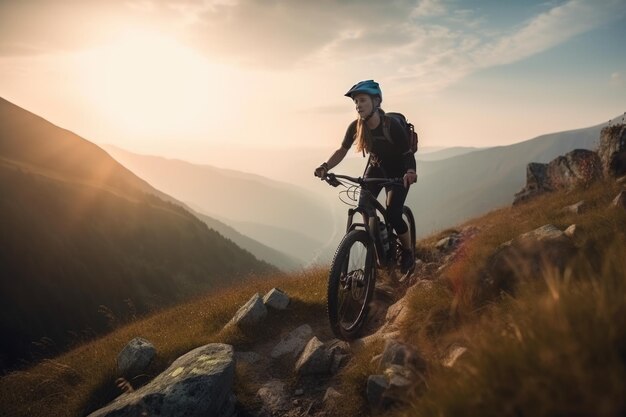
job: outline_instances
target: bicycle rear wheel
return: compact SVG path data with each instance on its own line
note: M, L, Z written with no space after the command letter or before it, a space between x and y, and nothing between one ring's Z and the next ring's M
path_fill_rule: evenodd
M337 250L331 266L328 285L327 310L332 331L339 338L345 340L352 340L358 336L367 317L368 308L373 294L375 282L375 254L374 245L368 233L363 230L352 230L344 237Z

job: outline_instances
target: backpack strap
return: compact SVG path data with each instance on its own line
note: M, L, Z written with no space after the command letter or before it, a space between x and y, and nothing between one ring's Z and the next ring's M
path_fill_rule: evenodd
M383 133L385 137L389 142L393 144L393 140L391 136L390 127L391 121L389 117L385 115L383 115L382 125L383 131Z

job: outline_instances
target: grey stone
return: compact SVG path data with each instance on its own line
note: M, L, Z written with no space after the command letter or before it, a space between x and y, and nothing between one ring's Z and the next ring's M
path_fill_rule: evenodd
M127 376L136 376L144 372L152 361L156 354L156 350L153 344L147 340L142 338L134 338L122 349L117 358L117 367L119 374Z
M379 366L379 370L384 370L393 365L397 365L409 368L418 371L422 371L426 369L426 362L417 351L412 346L389 338L386 342L380 362Z
M400 388L406 388L412 384L413 372L404 366L396 365L390 365L384 372L389 384L389 389Z
M603 177L602 168L602 163L598 154L592 151L583 149L576 149L566 154L558 157L546 164L532 163L528 164L527 169L527 182L524 188L520 192L516 193L513 204L515 205L528 200L538 195L548 192L559 190L569 190L581 185L586 185Z
M259 362L263 359L263 356L255 352L235 352L235 357L237 361L245 362L251 364L255 364Z
M278 310L285 310L289 304L290 300L286 293L281 290L277 288L274 288L268 292L263 298L263 303L268 307Z
M602 164L602 169L605 176L619 177L626 174L626 125L622 124L615 125L603 128L601 132L599 145L597 151Z
M565 207L564 210L576 214L581 214L588 210L588 206L584 201L580 201L572 205Z
M305 347L307 343L311 338L313 334L313 331L310 325L306 324L300 326L291 332L274 347L271 353L271 358L276 359L280 358L285 355L289 355L295 359L302 351Z
M331 387L329 387L326 391L322 401L324 405L333 404L334 404L344 396L341 393L335 389Z
M387 379L384 375L369 375L367 382L366 391L366 395L368 402L372 408L377 409L382 407L386 405L384 399L384 395L389 387L389 383Z
M272 415L287 411L291 408L289 398L285 390L285 384L279 380L270 380L263 385L257 392L257 395L263 404L262 409Z
M573 224L569 226L564 232L565 235L571 238L574 238L577 234L577 226L574 224Z
M173 362L171 366L149 383L135 391L122 395L105 407L98 410L88 416L93 417L113 416L118 417L133 417L145 414L150 416L157 415L175 417L226 416L232 400L232 388L235 370L234 352L232 346L223 344L209 344L195 349L180 357Z
M624 209L626 208L626 191L621 191L615 198L612 202L612 206Z
M344 364L348 361L349 357L349 355L336 352L335 353L331 355L331 360L330 373L334 375L335 374L339 371Z
M331 360L330 354L323 344L317 337L313 337L308 343L297 362L295 368L297 373L301 375L324 374L329 373L330 370Z
M453 345L449 350L445 358L442 363L445 367L449 367L449 368L453 367L456 362L468 349L462 346Z
M257 293L245 304L237 312L231 320L228 325L234 325L244 330L252 327L261 322L267 316L267 310L261 299L260 294Z
M577 249L571 239L564 233L552 225L545 225L530 232L523 234L512 240L501 245L489 258L481 280L479 289L483 297L492 298L498 296L502 291L510 293L514 292L516 284L521 277L539 277L545 268L553 268L562 272L577 253Z
M457 243L459 239L458 235L454 234L449 236L448 236L439 240L436 244L435 246L439 251L444 252L454 247Z

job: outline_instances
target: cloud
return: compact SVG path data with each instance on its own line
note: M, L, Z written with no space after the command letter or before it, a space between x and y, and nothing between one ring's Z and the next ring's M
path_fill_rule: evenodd
M78 49L124 24L149 25L170 32L211 59L250 68L286 71L335 67L337 74L351 74L362 71L385 75L390 81L412 85L412 90L435 92L478 70L519 61L568 41L579 35L625 15L624 0L604 0L601 5L591 0L573 0L537 5L544 11L507 29L497 29L476 9L461 8L461 0L399 0L392 2L373 0L328 0L317 2L306 0L171 0L166 2L153 0L120 0L101 2L95 0L50 2L26 0L19 2L0 2L0 54L30 54L53 49Z
M611 85L620 87L624 85L624 78L621 72L613 72L610 77L610 83Z
M484 66L502 65L521 60L530 56L544 51L592 29L608 21L624 16L626 8L623 0L613 0L606 1L601 4L586 0L571 0L561 5L554 7L530 20L519 30L503 37L499 41L486 45L477 52L476 57L480 59Z

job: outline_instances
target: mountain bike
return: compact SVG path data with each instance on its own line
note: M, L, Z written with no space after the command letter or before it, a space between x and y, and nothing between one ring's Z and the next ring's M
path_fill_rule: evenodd
M339 339L352 340L358 337L366 320L375 285L377 269L389 268L393 271L397 264L401 248L401 244L388 220L386 209L367 188L366 184L379 184L383 186L404 186L402 178L366 178L327 173L323 179L332 186L336 187L340 185L346 186L353 194L352 200L357 201L355 194L359 194L358 203L355 207L348 210L346 233L337 249L332 262L328 282L327 311L332 331ZM403 206L403 218L409 227L411 243L414 251L416 238L414 217L409 207ZM354 222L356 213L361 214L363 222ZM340 180L354 184L349 187ZM407 275L411 274L413 270L408 270Z

